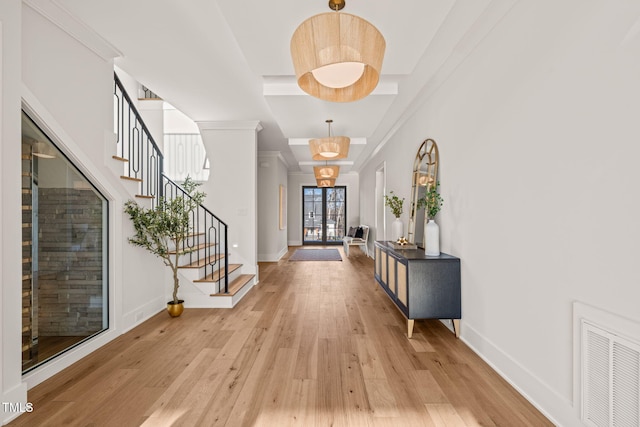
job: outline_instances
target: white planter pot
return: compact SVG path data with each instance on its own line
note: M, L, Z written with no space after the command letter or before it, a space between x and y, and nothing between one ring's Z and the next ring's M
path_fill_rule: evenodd
M403 222L400 218L396 218L394 222L392 224L392 233L391 237L393 241L397 241L399 238L404 236L404 226Z
M430 219L427 224L425 228L425 255L430 256L440 256L439 239L439 227L436 222L432 219Z

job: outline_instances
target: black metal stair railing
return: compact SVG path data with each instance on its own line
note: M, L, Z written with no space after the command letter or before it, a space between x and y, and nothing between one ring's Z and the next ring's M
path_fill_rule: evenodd
M123 168L123 177L137 181L141 184L139 196L151 198L154 207L161 196L170 200L177 197L184 198L190 197L183 188L164 175L164 157L117 75L114 72L114 121L117 138L117 156L125 161ZM204 206L200 205L192 214L192 231L183 248L176 248L186 253L182 258L182 265L198 266L204 269L204 277L208 280L218 282L217 291L228 293L228 251L227 225Z
M118 76L114 72L114 116L115 132L117 136L117 156L126 160L123 169L124 177L140 181L140 196L147 197L161 197L162 193L163 155L126 91Z
M184 265L204 267L205 279L218 282L219 292L228 293L228 275L223 273L228 271L228 257L226 251L228 244L227 232L228 228L227 224L201 204L191 214L190 222L192 226L190 234L184 243L183 247L175 249L183 252L182 260ZM163 174L163 194L169 201L178 198L186 199L191 197L184 189Z

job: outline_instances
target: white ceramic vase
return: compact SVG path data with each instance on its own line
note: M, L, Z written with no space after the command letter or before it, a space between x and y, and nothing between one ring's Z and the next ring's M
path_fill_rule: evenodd
M425 228L425 255L430 256L440 256L439 237L439 227L433 219L429 219L429 220Z
M404 226L403 222L400 218L396 218L394 222L392 224L392 233L391 237L393 241L397 241L399 238L404 236L403 232L404 230Z

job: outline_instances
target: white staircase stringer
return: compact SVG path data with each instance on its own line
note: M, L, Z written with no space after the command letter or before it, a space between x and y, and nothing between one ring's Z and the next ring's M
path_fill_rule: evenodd
M181 280L180 284L179 293L180 298L184 300L184 304L185 308L233 308L249 291L252 287L256 285L256 279L255 277L241 289L233 295L228 295L220 294L213 296L205 294L196 287L202 283L194 283L190 281Z
M233 294L224 294L224 279L219 282L196 282L204 276L204 267L200 268L184 268L178 270L180 281L179 295L185 302L185 307L200 308L233 308L248 292L257 282L256 276L253 277L251 281ZM241 266L227 273L229 286L235 280L247 272L245 266ZM229 265L235 264L230 258Z

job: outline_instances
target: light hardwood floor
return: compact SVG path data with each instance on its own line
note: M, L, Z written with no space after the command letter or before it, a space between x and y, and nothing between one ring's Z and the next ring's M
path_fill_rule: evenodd
M233 309L186 309L182 316L173 320L163 312L28 392L34 411L16 419L11 426L352 426L549 426L553 425L438 321L416 321L412 340L406 339L406 321L373 279L373 262L354 247L349 258L342 253L344 261L296 262L287 260L294 248L280 262L260 264L260 283Z

